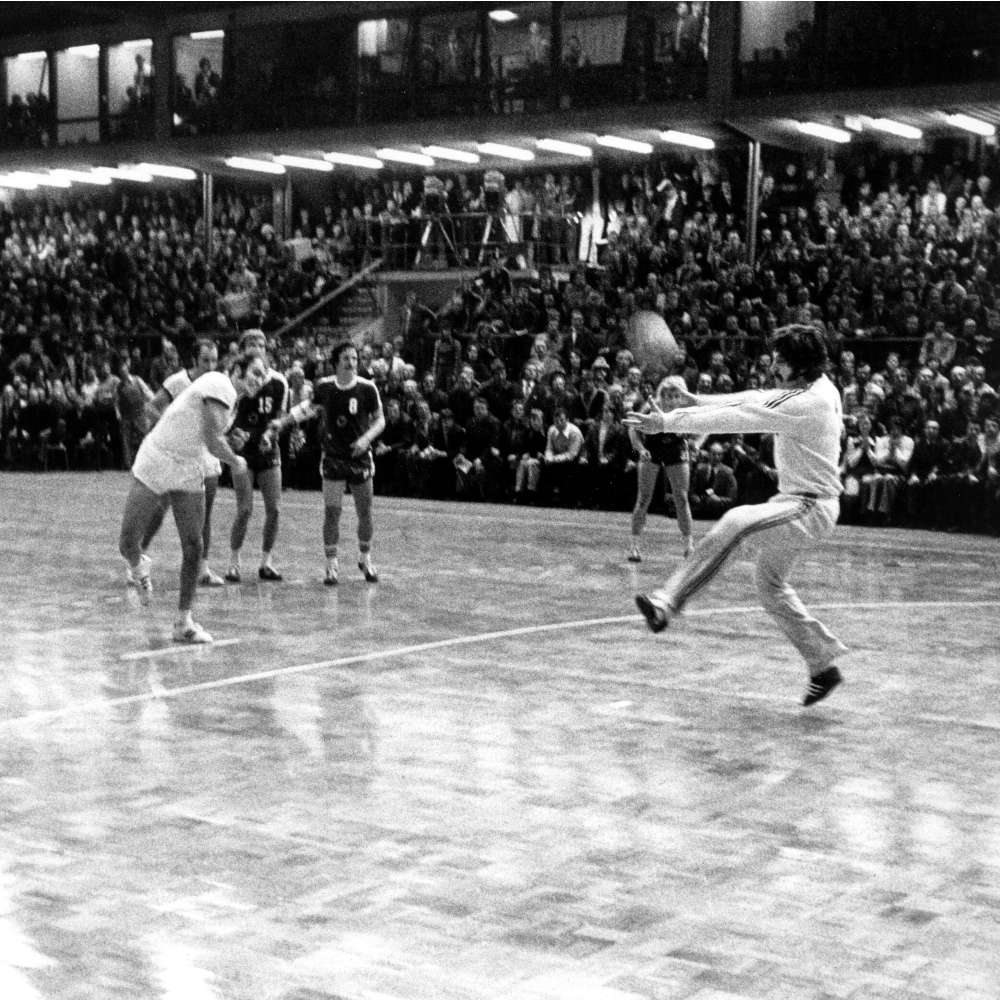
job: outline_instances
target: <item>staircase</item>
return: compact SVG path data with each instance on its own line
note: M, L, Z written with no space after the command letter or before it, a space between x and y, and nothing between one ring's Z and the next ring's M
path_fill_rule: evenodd
M377 296L377 284L373 275L369 275L339 298L335 326L338 341L350 339L359 342L363 340L380 339L376 334L380 332L383 319L383 312Z

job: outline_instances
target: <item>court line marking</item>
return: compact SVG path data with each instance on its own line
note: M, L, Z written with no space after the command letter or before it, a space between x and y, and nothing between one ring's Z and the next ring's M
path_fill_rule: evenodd
M209 644L180 643L153 649L124 654L120 656L120 661L133 661L142 659L178 655L199 651L204 651L239 644L242 640L238 638L229 639L217 640Z
M492 515L474 510L454 510L386 505L393 516L406 515L422 516L428 514L437 517L471 521L484 521L509 527L563 527L619 533L627 531L630 512L580 511L581 514L621 514L622 524L610 523L600 520L595 523L527 516L523 518ZM985 547L992 540L982 536L975 536L984 538L984 549L960 548L949 545L945 539L935 539L922 542L910 541L890 542L868 541L861 539L829 538L820 543L820 547L853 548L867 548L879 551L905 551L923 554L940 554L991 557L995 555ZM655 521L662 518L672 524L672 520L659 515L651 515L644 530L644 534L669 535L676 533L674 528L656 526ZM315 505L302 501L290 501L282 500L281 509L304 510L322 514L322 501ZM558 512L558 508L532 508L532 510ZM380 496L379 501L399 499ZM853 525L842 525L843 529L861 527ZM716 523L706 520L706 526ZM345 513L351 505L345 505Z
M643 619L640 614L556 622L460 636L357 654L351 656L288 666L169 688L163 687L133 695L71 703L63 708L34 711L22 716L0 719L0 726L49 721L88 711L177 698L192 694L242 685L275 678L408 656L421 653L562 630L592 628L607 625L618 625ZM886 609L923 610L938 608L1000 609L999 601L872 602L868 603L844 602L811 605L814 610L882 610ZM732 614L764 613L760 606L748 606L703 608L685 612L684 618L697 618ZM1000 725L964 720L953 720L959 723L1000 730ZM938 721L937 717L927 716L931 721ZM621 684L631 683L626 679L622 679ZM209 644L198 648L210 649Z

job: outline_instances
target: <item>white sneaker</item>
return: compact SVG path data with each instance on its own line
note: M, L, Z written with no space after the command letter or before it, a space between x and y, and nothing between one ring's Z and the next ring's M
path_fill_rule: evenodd
M339 580L339 563L336 557L328 564L324 578L324 584L327 586L336 586Z
M216 573L210 568L206 567L204 571L200 576L198 581L199 585L206 587L224 587L225 581L220 575Z
M370 553L366 552L359 555L358 567L363 573L367 582L372 583L378 582L378 573L372 561Z
M198 623L191 620L190 624L181 621L175 623L172 636L174 642L196 644L205 644L213 642L213 637Z
M640 551L637 543L633 543L630 548L627 554L627 559L629 562L638 563L642 561Z
M148 605L154 592L150 574L151 560L147 555L141 554L138 567L134 570L126 563L126 581L128 585L136 587L139 593L140 600L143 605Z

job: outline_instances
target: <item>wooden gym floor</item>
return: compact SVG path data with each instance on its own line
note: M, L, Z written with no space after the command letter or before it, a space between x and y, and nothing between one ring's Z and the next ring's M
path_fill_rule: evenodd
M345 510L341 586L323 588L319 494L286 493L277 556L287 582L200 592L199 618L219 641L207 648L169 644L179 550L170 519L154 545L155 602L143 610L124 586L115 545L127 474L0 475L4 575L0 618L0 996L5 1000L803 1000L996 1000L1000 987L1000 593L996 539L845 527L797 570L798 592L853 649L842 665L847 682L813 710L799 708L806 671L758 608L742 555L666 634L651 636L634 609L632 593L656 584L679 559L675 523L651 519L641 566L624 562L628 515L377 499L375 556L383 581L367 586L354 566L354 512ZM224 570L233 495L224 490L216 510L213 566ZM262 521L258 498L243 564L253 570Z

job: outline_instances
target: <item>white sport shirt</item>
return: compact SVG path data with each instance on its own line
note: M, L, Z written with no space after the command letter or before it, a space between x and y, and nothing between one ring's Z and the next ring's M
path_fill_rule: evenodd
M737 393L705 397L706 402L697 406L681 408L663 414L663 430L675 434L734 433L769 433L775 435L774 455L779 491L786 494L811 494L826 498L837 498L842 491L839 470L840 443L843 424L840 393L826 375L822 375L806 387L748 391Z
M182 463L197 462L206 471L217 466L217 460L209 451L205 443L202 427L203 410L207 400L215 400L222 403L228 410L231 418L237 399L236 390L227 375L217 372L209 372L199 377L176 396L149 433L146 438L153 446Z

